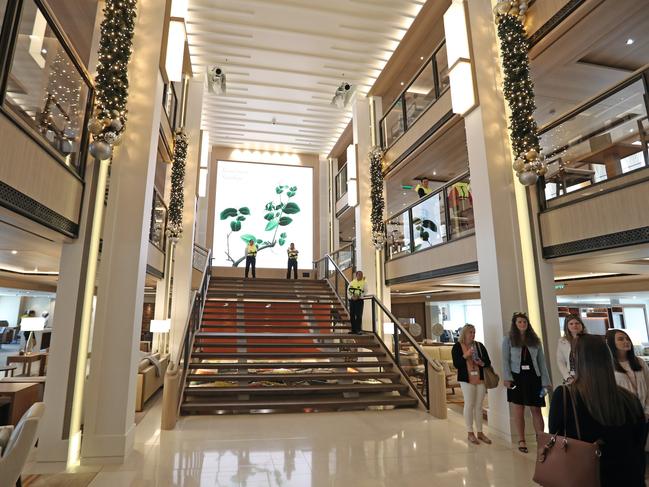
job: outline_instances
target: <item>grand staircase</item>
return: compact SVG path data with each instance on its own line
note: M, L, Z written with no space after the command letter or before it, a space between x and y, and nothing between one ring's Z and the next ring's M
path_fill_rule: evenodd
M226 412L252 412L327 411L375 408L416 407L418 402L380 342L373 334L351 335L348 313L325 281L271 279L211 278L200 330L195 335L181 406L181 414L220 414Z

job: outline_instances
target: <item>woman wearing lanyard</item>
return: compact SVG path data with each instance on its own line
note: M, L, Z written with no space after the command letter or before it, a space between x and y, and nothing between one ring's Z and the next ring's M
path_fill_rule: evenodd
M475 341L475 327L467 323L461 330L459 341L453 347L451 352L454 365L458 372L458 378L464 399L464 416L468 434L468 441L474 444L478 444L482 441L487 444L491 444L491 440L482 432L482 421L483 417L482 408L484 397L486 392L483 368L492 365L485 346L479 342ZM474 418L477 431L477 438L474 432L473 426Z
M545 396L551 388L550 380L541 343L539 338L532 328L526 313L518 312L513 314L509 335L504 338L502 347L504 384L507 389L507 400L513 405L514 423L519 437L518 450L526 454L528 450L525 439L525 426L524 411L526 406L530 408L532 415L534 429L537 435L544 431L544 422L540 408L545 406Z
M578 315L570 314L564 318L564 335L559 340L557 350L557 362L565 384L570 383L574 380L575 361L574 358L574 351L578 338L583 335L587 334L587 330L582 320Z

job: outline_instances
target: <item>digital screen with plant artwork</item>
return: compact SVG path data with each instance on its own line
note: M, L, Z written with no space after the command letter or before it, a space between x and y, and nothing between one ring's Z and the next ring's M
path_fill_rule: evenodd
M311 268L313 259L313 179L312 168L307 167L225 161L218 161L213 252L213 266L245 267L245 246L249 240L254 239L258 248L257 267L270 268L285 268L287 264L287 248L292 241L299 251L298 266Z

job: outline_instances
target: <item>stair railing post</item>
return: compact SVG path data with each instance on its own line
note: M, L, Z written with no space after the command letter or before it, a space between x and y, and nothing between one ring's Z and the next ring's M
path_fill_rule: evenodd
M394 333L393 337L394 343L393 348L394 346L394 354L397 365L400 365L399 341L399 335L398 337L399 329L394 323L395 327L394 328Z
M336 295L339 295L338 286L338 274L339 273L335 272L335 291Z
M376 317L376 306L375 299L376 298L372 297L371 301L371 305L372 325L372 329L373 333L377 334Z

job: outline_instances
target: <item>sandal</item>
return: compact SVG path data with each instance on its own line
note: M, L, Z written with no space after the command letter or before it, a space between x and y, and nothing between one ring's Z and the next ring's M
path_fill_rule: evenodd
M485 435L481 432L477 434L477 437L478 439L486 444L492 444L492 441Z
M477 445L480 443L479 441L473 433L469 433L467 438L469 442Z
M521 440L517 443L519 444L518 449L520 452L524 453L528 453L529 450L528 449L526 445L526 441L525 440ZM525 445L526 446L521 446L521 444Z

